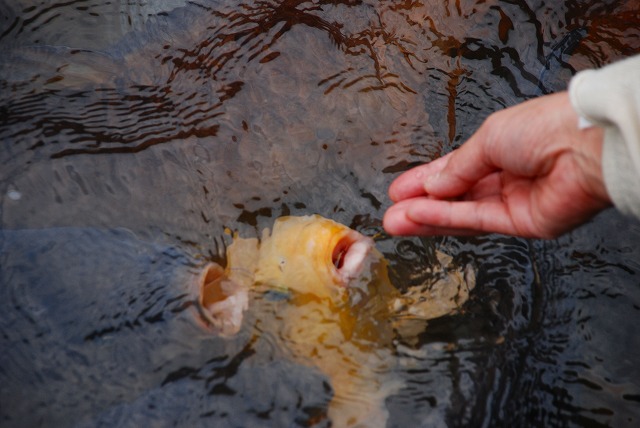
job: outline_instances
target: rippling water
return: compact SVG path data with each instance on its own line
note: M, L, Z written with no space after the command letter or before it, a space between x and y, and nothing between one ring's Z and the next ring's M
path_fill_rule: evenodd
M373 235L380 233L388 185L400 171L442 155L465 141L490 112L563 87L574 72L640 52L640 8L630 1L457 1L453 2L281 1L250 2L182 1L45 2L0 0L0 420L3 426L298 426L329 426L325 410L333 392L323 373L295 362L276 343L247 325L233 340L209 336L194 319L194 284L205 261L222 259L229 240L225 227L253 236L280 215L318 213ZM378 239L378 246L390 259L399 288L426 278L436 247L477 268L478 284L463 314L432 321L416 343L394 345L395 373L406 382L400 391L387 396L388 426L635 426L640 418L640 340L634 328L640 318L640 226L609 210L589 224L556 241L542 242L495 236L467 239Z

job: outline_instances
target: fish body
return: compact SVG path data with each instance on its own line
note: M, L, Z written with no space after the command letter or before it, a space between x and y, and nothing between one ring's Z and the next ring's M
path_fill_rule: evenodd
M467 300L475 282L471 271L454 270L435 283L413 287L401 294L391 282L388 273L388 263L374 245L373 240L341 224L317 215L296 217L289 216L276 219L272 230L265 229L260 240L236 237L227 249L227 267L209 264L202 277L200 300L203 315L218 334L229 337L241 329L245 311L255 312L261 331L270 331L298 362L318 368L329 377L334 394L327 413L335 426L384 426L387 419L385 400L402 386L392 375L394 363L392 345L395 335L416 335L425 328L425 320L448 314L456 310ZM288 298L274 302L265 297L274 290L284 293ZM442 254L441 261L448 265L450 258Z

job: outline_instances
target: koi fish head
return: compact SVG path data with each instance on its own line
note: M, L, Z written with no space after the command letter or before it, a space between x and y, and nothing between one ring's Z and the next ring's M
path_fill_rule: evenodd
M348 227L317 215L300 217L282 217L276 220L272 230L265 229L261 240L259 260L255 279L256 283L289 289L299 292L313 294L319 297L329 297L336 288L345 287L369 268L371 255L375 253L373 240Z

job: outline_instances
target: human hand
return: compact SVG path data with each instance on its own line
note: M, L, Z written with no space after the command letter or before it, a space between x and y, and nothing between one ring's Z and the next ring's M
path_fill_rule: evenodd
M414 168L402 174L389 187L389 196L395 203L386 211L383 223L387 232L393 235L473 235L493 232L526 237L553 238L581 224L612 203L604 184L601 165L603 132L600 128L577 129L578 117L571 105L566 91L537 98L492 114L469 140L458 149L437 160Z

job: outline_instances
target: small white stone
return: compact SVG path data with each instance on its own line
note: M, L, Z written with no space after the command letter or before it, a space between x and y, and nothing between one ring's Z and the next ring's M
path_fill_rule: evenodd
M22 196L21 192L20 192L16 190L9 190L7 193L8 198L15 201L20 200Z

